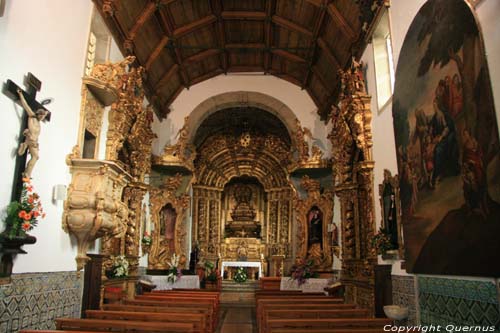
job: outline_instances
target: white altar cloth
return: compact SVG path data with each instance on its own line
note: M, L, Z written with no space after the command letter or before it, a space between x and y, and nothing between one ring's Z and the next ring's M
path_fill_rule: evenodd
M145 275L146 279L150 280L157 287L153 290L162 290L181 289L179 288L186 289L200 289L200 281L198 275L184 275L179 279L178 279L173 283L167 281L167 277L164 275Z
M262 269L261 264L260 262L244 261L224 261L223 260L220 274L223 276L225 266L226 267L258 267L259 271L259 279L262 275Z
M280 284L280 290L300 290L305 293L319 293L317 292L325 293L324 288L329 284L329 279L313 278L308 279L305 283L299 286L297 281L293 280L289 277L282 277Z

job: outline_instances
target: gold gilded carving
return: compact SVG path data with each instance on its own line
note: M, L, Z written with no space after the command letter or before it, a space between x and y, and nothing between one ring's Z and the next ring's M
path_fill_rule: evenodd
M342 83L341 87L339 107L332 107L331 117L333 126L329 138L332 143L333 171L335 176L335 193L339 197L341 206L342 248L342 274L341 278L346 287L345 299L349 302L354 302L373 311L374 297L374 278L373 267L376 263L376 255L370 241L374 234L375 222L374 211L373 174L371 123L370 97L366 92L360 64L353 59L352 65L347 70L338 72Z
M265 246L260 239L252 238L245 238L232 237L228 238L225 238L221 246L221 256L223 261L235 261L239 260L256 261L260 261L265 254Z
M189 137L189 128L188 123L189 117L185 117L183 127L179 131L177 135L178 139L176 144L172 145L165 145L163 153L161 156L153 156L153 164L160 167L169 166L179 166L184 168L192 172L194 168L193 162L196 157L196 150L194 145L188 143Z
M297 254L297 258L301 258L313 260L316 269L325 270L329 270L332 268L333 260L331 245L332 244L331 235L328 231L328 225L332 219L333 205L333 194L329 191L324 191L321 195L319 182L308 177L304 176L301 181L301 187L305 189L308 196L304 199L295 198L293 207L294 206L297 223L297 237L298 241Z
M85 107L84 105L85 119L85 129L97 138L100 134L102 123L103 118L104 108L95 98L92 94L86 94Z
M174 253L180 256L185 255L186 241L186 237L187 233L184 219L189 203L189 196L184 194L177 197L176 193L182 182L182 175L176 174L175 176L166 178L163 184L158 188L152 188L150 191L151 215L154 228L152 232L152 243L150 252L148 258L148 269L169 269L168 263ZM168 216L161 213L165 207L169 207L171 214ZM171 236L170 229L173 229Z
M69 159L70 171L72 175L72 180L69 186L67 199L64 204L64 210L62 220L63 229L77 238L78 252L76 259L78 270L82 269L84 265L89 259L86 254L89 244L96 239L106 235L113 237L122 235L126 229L128 214L128 207L121 201L123 189L132 178L115 163L107 161L101 161L86 159L73 159L70 154Z
M152 141L157 137L153 132L151 126L153 119L153 110L151 106L146 108L142 108L142 110L138 115L134 124L131 129L129 136L126 139L130 152L129 156L130 166L130 173L139 181L143 181L146 174L149 174L151 170L151 161Z
M310 130L306 127L302 127L298 119L296 119L295 140L297 155L296 159L289 165L288 170L292 172L298 169L307 168L326 168L331 162L327 159L323 159L324 152L314 143L314 138Z

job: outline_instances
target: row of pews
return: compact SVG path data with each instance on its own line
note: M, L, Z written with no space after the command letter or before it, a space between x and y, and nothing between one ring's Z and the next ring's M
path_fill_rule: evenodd
M20 331L20 333L65 333L128 332L143 333L156 332L168 333L181 332L204 333L214 333L217 326L220 298L220 293L214 291L171 290L167 291L155 291L136 296L133 300L123 300L121 304L107 304L100 310L87 310L83 319L65 318L56 319L56 330L47 330L43 331L27 330Z
M367 333L384 332L384 326L391 324L391 320L384 318L370 318L367 310L357 308L354 304L343 304L343 299L319 294L308 294L292 291L258 290L256 294L256 321L259 333L342 333Z

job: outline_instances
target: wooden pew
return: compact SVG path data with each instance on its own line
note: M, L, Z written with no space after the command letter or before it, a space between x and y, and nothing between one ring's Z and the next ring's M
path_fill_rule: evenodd
M184 295L180 296L167 294L165 295L139 295L135 297L136 300L143 301L153 301L170 302L174 302L177 304L207 304L211 306L212 310L212 317L216 318L219 310L219 303L214 297L210 296L200 296Z
M164 333L191 332L195 332L193 323L184 323L172 322L168 323L168 327L165 322L146 322L142 321L120 320L88 319L58 318L56 320L56 328L59 330L78 330L99 331L106 330L114 332L126 332L134 330L140 332L160 332Z
M174 322L181 323L192 323L193 325L194 331L202 333L209 333L209 327L207 327L207 316L203 314L166 312L162 313L158 312L133 312L123 311L101 310L86 310L86 318L93 319L129 320L150 322L151 321L166 322L170 323Z
M198 303L191 300L187 302L171 300L144 300L134 299L132 300L124 300L123 305L154 307L156 308L169 309L173 308L180 309L186 309L186 311L195 309L200 310L201 309L205 311L208 317L208 323L211 323L211 331L213 332L217 326L217 313L212 303L208 304ZM150 312L159 311L157 310L152 310ZM111 308L106 307L107 310Z
M283 333L312 332L312 330L318 329L322 332L345 332L346 330L350 330L354 332L360 332L357 330L367 330L370 332L383 332L383 327L386 325L391 324L391 320L383 318L353 318L331 319L321 318L312 320L308 319L295 319L288 318L284 319L269 319L266 324L268 329L265 333Z
M316 304L312 303L306 304L297 304L291 305L288 303L273 303L271 304L267 304L262 307L260 315L257 315L257 321L256 321L259 332L264 332L265 323L268 318L268 312L273 311L287 311L291 310L302 311L300 310L319 312L324 310L328 311L335 310L339 311L350 310L355 310L357 305L351 304L346 304L342 303L336 304Z
M259 332L268 332L268 321L274 319L303 319L314 320L322 318L331 319L340 318L338 319L357 318L368 318L368 311L365 309L353 309L331 308L326 308L322 307L321 309L301 308L297 309L295 308L281 309L278 310L273 308L263 310L263 317L260 322L259 327Z

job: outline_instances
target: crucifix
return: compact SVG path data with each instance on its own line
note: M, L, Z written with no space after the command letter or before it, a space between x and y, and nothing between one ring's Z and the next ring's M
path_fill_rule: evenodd
M21 123L22 124L19 134L19 144L18 153L16 159L11 200L12 201L20 200L22 188L22 180L23 176L30 177L32 169L38 158L38 138L40 131L40 121L50 121L51 113L43 106L51 102L48 99L41 102L36 101L36 94L41 88L41 81L35 77L32 73L28 73L25 82L27 88L25 92L9 79L4 86L4 94L18 104L22 106L24 110ZM31 158L26 166L27 155L29 151Z

